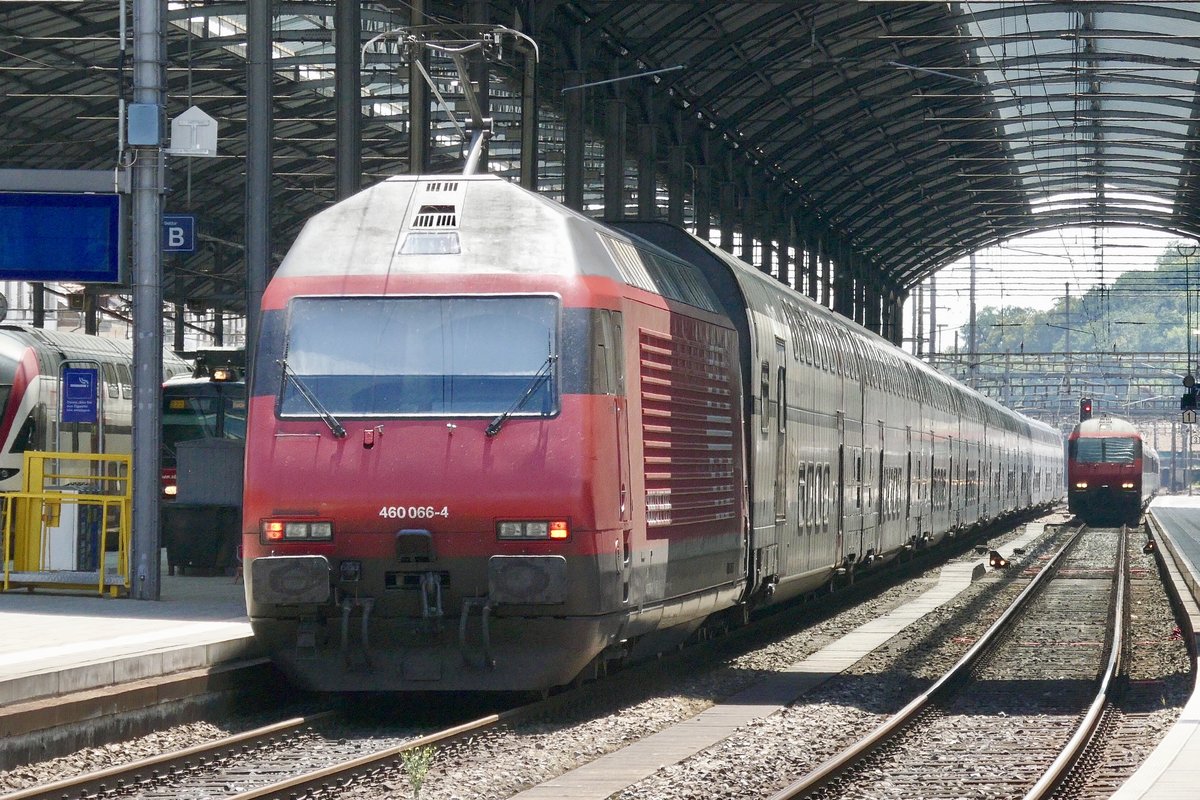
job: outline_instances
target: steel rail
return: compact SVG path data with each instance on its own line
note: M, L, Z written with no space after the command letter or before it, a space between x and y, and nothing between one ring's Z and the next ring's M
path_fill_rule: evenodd
M1104 711L1110 702L1110 688L1122 669L1122 654L1124 629L1128 528L1122 525L1119 541L1119 555L1115 580L1114 624L1108 662L1095 698L1082 719L1078 729L1056 759L1026 795L1024 800L1040 800L1052 796L1083 756L1092 742L1102 720Z
M403 753L425 747L448 744L467 735L506 723L512 723L543 712L547 708L558 704L564 696L560 695L513 709L489 715L373 753L279 781L231 796L228 800L261 800L265 798L295 798L307 791L318 790L342 779L347 779L382 766L401 757Z
M203 759L220 757L227 751L262 741L271 737L294 732L333 715L334 711L325 711L310 715L293 718L210 742L116 766L0 796L0 800L56 800L69 795L81 796L86 792L112 790L123 783L136 784L148 776Z
M816 791L839 777L852 766L883 745L913 720L937 698L946 692L951 683L962 678L1013 623L1016 617L1042 588L1087 527L1081 525L1058 550L1005 611L960 659L956 664L924 692L858 742L827 760L810 772L771 796L768 800L794 800Z

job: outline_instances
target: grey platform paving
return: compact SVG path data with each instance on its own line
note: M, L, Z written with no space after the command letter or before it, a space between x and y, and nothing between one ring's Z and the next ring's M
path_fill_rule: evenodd
M845 670L913 622L955 597L988 570L985 557L977 561L951 564L944 568L936 585L916 599L864 625L771 678L732 697L690 719L514 796L512 800L603 800L663 768L679 762L721 741L756 719L769 716L825 680ZM1029 524L1019 538L1005 545L1005 552L1025 546L1043 534L1043 523Z
M1141 766L1112 796L1113 800L1194 800L1200 796L1200 693L1195 688L1175 725ZM1162 547L1164 559L1176 585L1190 621L1190 633L1195 643L1200 629L1200 496L1193 497L1177 495L1157 498L1151 503L1149 516L1154 534Z
M246 617L242 584L229 577L169 576L163 571L161 601L144 601L87 595L18 590L0 594L0 707L44 697L99 688L261 655Z

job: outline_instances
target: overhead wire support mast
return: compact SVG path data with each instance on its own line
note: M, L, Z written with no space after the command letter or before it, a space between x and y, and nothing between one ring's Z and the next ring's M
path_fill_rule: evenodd
M477 52L488 62L503 62L505 43L528 57L532 56L536 63L540 56L536 42L524 33L505 26L480 24L430 24L401 27L378 34L366 42L361 48L361 65L366 68L368 50L378 42L395 38L408 60L414 63L441 106L445 108L452 124L469 144L468 153L462 174L471 175L475 173L482 154L493 133L494 119L484 116L476 88L471 81L467 56ZM458 122L450 105L445 99L418 57L420 48L448 57L454 64L470 115L470 121L466 128Z

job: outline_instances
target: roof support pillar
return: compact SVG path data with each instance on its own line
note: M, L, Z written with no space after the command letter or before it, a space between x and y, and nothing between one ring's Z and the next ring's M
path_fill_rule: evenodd
M700 165L695 168L695 178L693 192L695 236L707 242L711 239L711 169L704 165Z
M587 89L576 89L565 94L564 122L564 202L567 207L582 212L584 205L584 95ZM585 72L577 70L566 72L565 79L566 86L578 86L585 82Z
M851 255L852 271L855 295L853 304L854 308L854 319L859 324L865 326L866 322L867 284L864 266L860 258L856 255Z
M900 347L903 337L902 320L903 306L905 298L903 294L893 294L891 301L891 339L894 344Z
M760 234L760 227L758 223L759 209L759 204L752 190L749 190L743 197L740 216L742 234L740 243L741 259L747 263L761 270L763 266L763 261L761 257L756 264L755 257L755 242Z
M177 352L182 352L185 348L186 344L185 340L186 308L184 302L176 300L173 304L172 309L173 325L174 329L173 334L173 349Z
M670 223L680 226L684 225L684 212L686 189L686 148L679 145L669 147L667 176L668 186L668 205L667 218ZM693 187L693 195L697 189Z
M657 132L655 124L643 123L638 126L638 176L637 180L638 208L638 216L642 219L657 219L657 188L656 175L657 153Z
M792 260L790 251L793 242L794 222L790 214L786 214L776 229L778 237L777 253L778 279L781 283L795 288L795 282L792 276Z
M132 171L133 239L133 428L131 596L140 600L157 600L160 596L160 551L159 502L161 466L161 398L163 337L161 224L163 179L161 132L156 143L136 147ZM136 0L133 6L134 64L134 102L157 108L158 118L163 120L165 61L163 14L166 6L158 0Z
M818 299L819 275L819 263L818 259L819 241L811 229L805 228L803 235L807 273L807 296L816 303Z
M760 269L766 274L773 277L777 276L775 222L768 209L762 209L759 217L761 221L757 227L760 235L760 256L761 262Z
M865 324L868 329L878 334L882 335L882 330L880 325L881 319L881 313L880 304L882 296L882 292L877 282L873 281L867 286L866 295L866 299L867 303L866 307Z
M270 272L270 231L273 109L272 88L272 36L273 2L247 3L247 101L246 212L247 332L247 348L248 362L252 362L252 347L257 339L261 300Z
M733 183L726 181L720 185L720 204L719 213L720 235L720 248L733 254L734 242L734 220L736 212L735 187Z
M470 68L471 81L474 85L481 115L486 120L491 117L490 102L490 64L481 52L475 54ZM485 0L471 0L468 16L471 23L482 25L490 24L489 3ZM489 153L486 140L479 156L476 170L476 174L486 174L489 170Z
M821 304L828 308L833 307L832 296L833 278L827 234L822 233L818 241L818 255L820 262Z
M408 74L409 90L409 174L423 174L428 169L428 146L430 133L429 90L423 75L417 65L428 60L423 48L411 48ZM425 12L426 0L409 0L410 24L414 26L425 24Z
M622 99L611 99L606 102L605 118L606 122L604 173L604 203L605 219L617 221L624 219L625 127L626 105Z
M853 319L853 288L851 268L844 247L839 243L832 247L835 260L832 291L833 297L833 311L845 317Z
M524 58L523 80L521 98L521 139L520 162L520 186L531 191L537 191L538 181L538 133L539 123L537 81L537 62L530 53L525 53ZM537 30L532 15L525 23L525 33L536 39Z
M360 63L361 29L361 8L359 0L337 0L335 12L335 82L336 116L335 178L337 199L344 199L358 192L361 187L361 86Z

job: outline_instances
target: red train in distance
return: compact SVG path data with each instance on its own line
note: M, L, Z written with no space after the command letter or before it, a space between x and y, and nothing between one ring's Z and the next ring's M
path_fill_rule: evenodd
M1143 508L1160 488L1160 470L1158 453L1145 440L1136 427L1128 421L1104 414L1081 422L1074 427L1068 438L1067 474L1069 511L1085 521L1097 524L1127 522L1136 522Z
M255 633L285 673L302 686L325 691L543 691L673 647L703 628L738 624L753 610L813 593L977 525L1054 504L1063 497L1063 444L1058 431L1001 407L752 267L664 222L610 227L493 175L391 177L310 219L265 291L248 410L242 539L248 611Z

